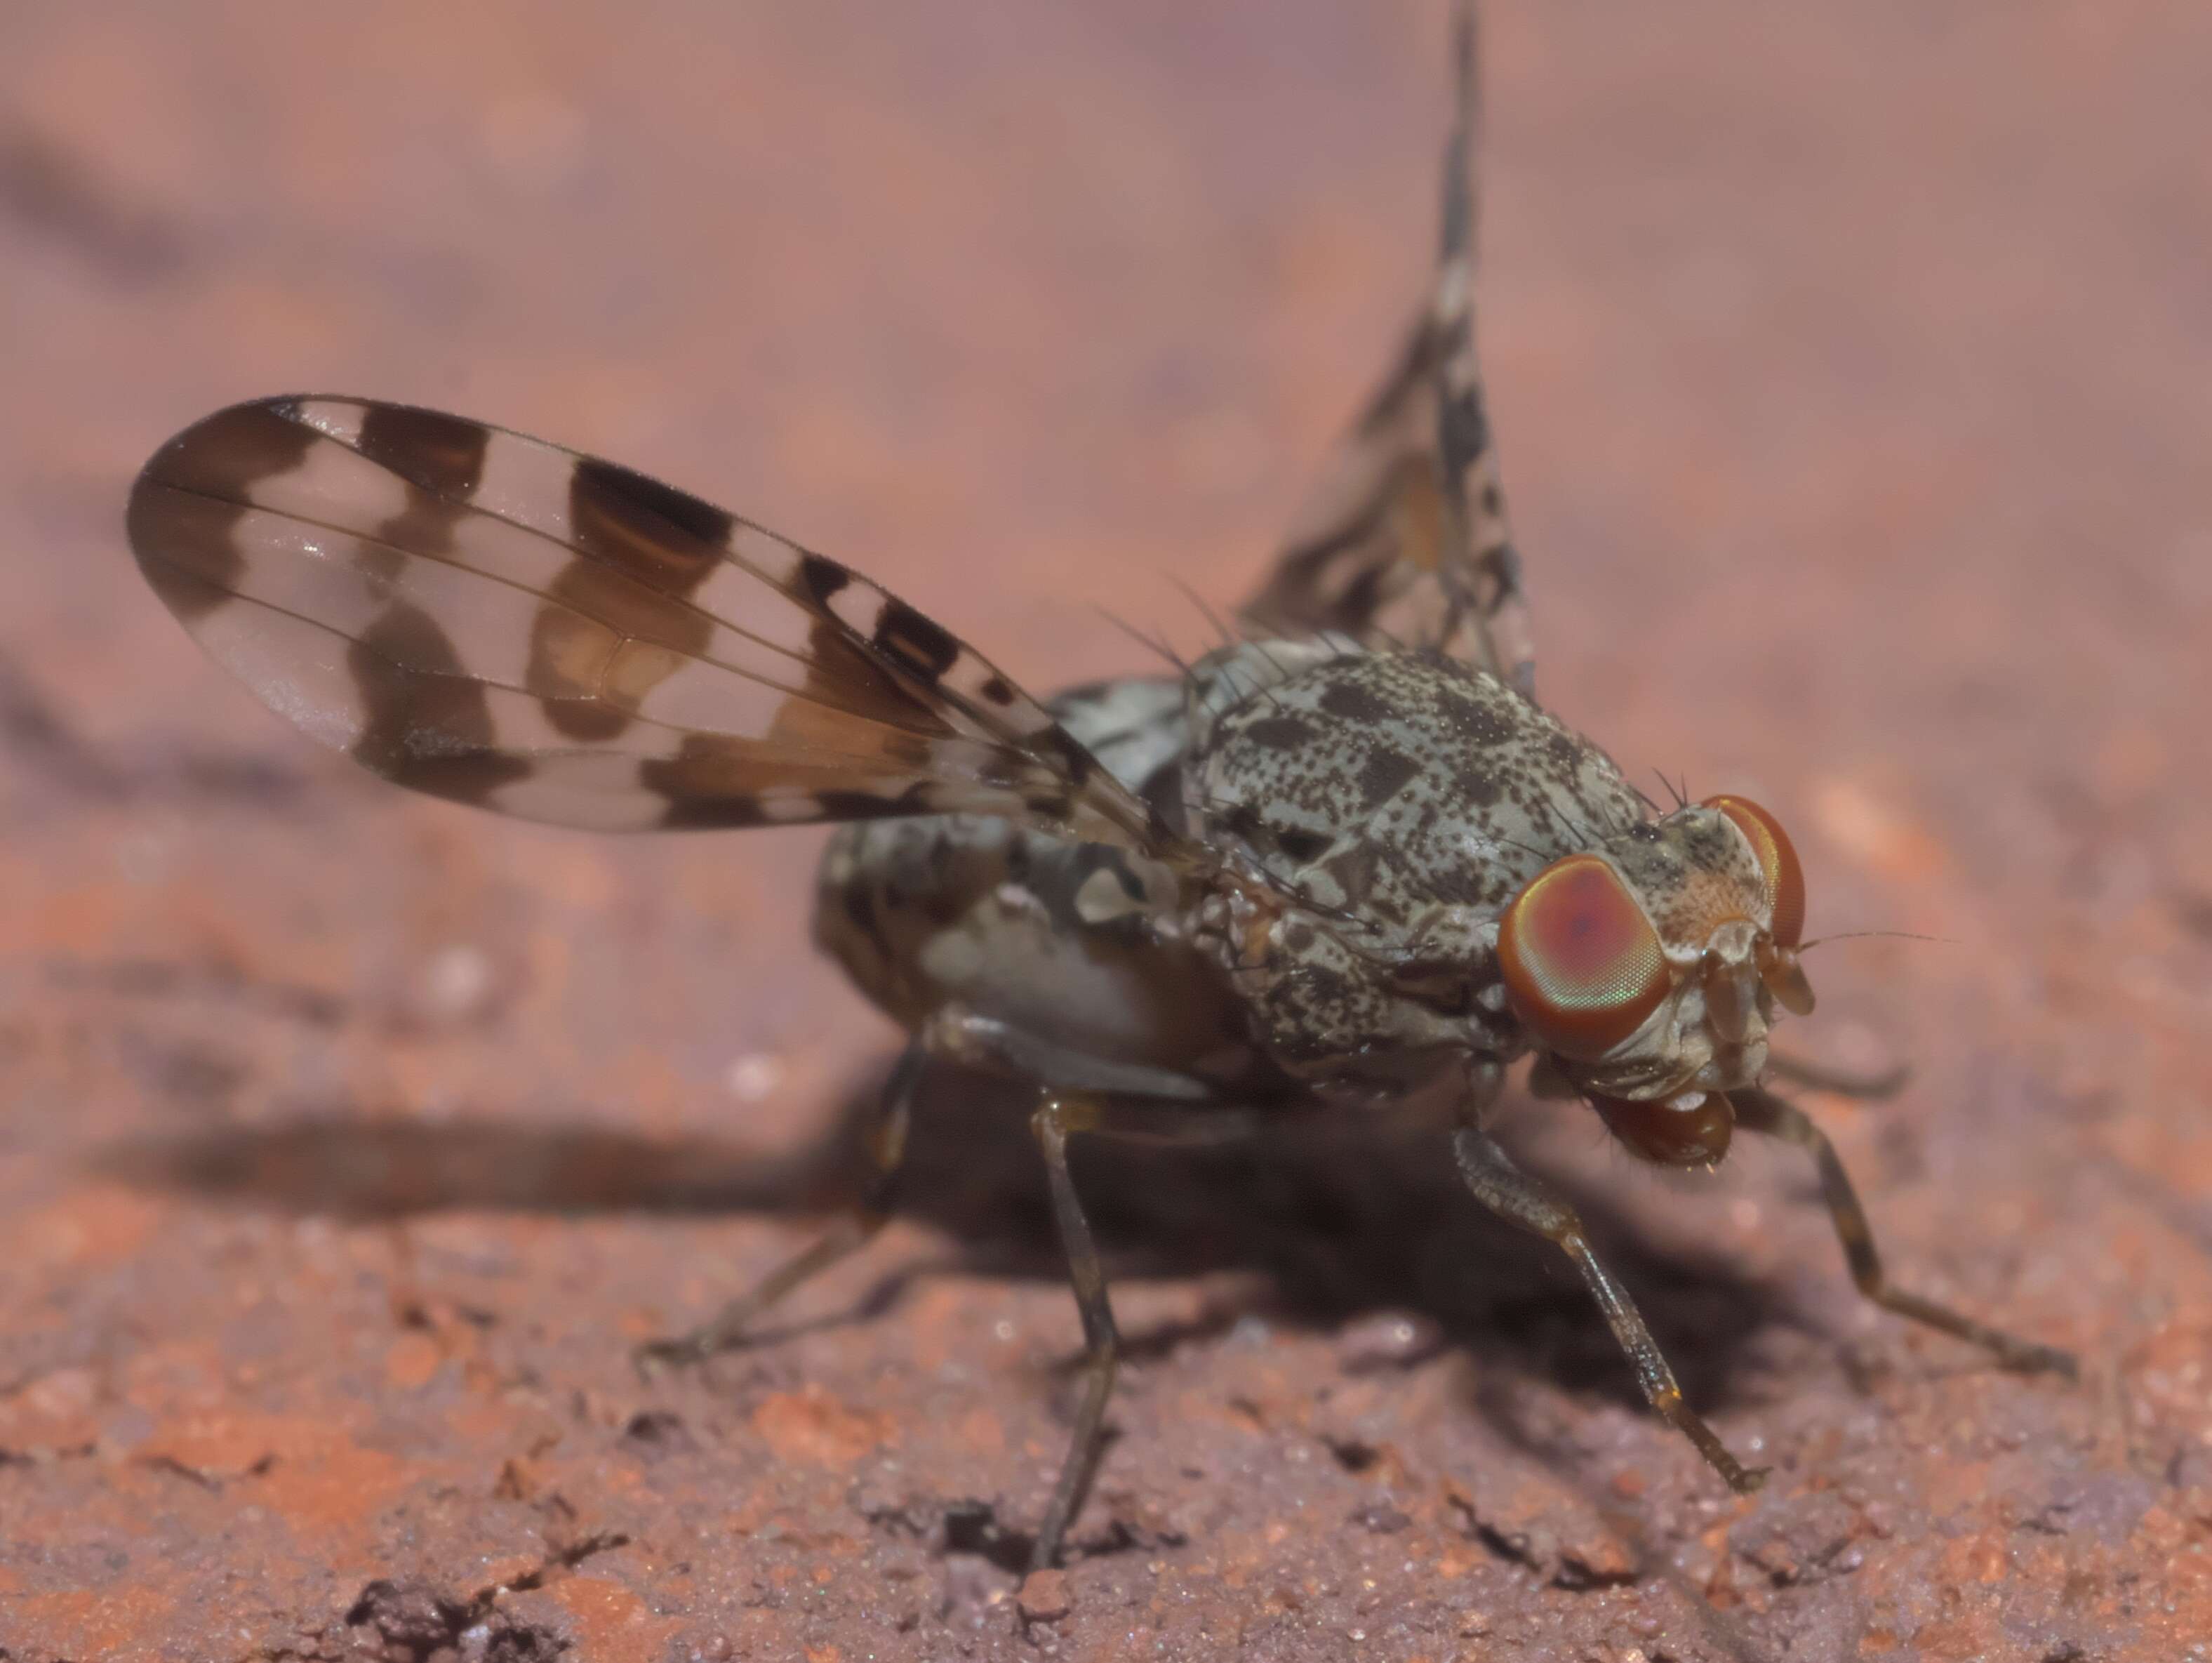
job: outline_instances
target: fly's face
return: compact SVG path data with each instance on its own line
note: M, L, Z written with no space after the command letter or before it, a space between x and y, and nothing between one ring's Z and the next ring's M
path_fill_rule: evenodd
M1511 1006L1562 1078L1594 1103L1615 1134L1637 1154L1661 1164L1710 1165L1725 1154L1733 1124L1724 1093L1752 1084L1764 1069L1775 1005L1802 1015L1813 1008L1813 995L1797 960L1805 906L1802 874L1787 835L1767 811L1741 797L1719 796L1631 830L1546 867L1515 897L1500 922L1498 959Z

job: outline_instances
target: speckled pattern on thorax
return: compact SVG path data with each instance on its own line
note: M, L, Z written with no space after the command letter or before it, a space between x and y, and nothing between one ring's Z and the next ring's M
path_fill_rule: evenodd
M1470 907L1494 916L1543 865L1644 819L1643 807L1605 752L1487 674L1437 655L1338 652L1253 691L1202 734L1190 771L1192 801L1212 835L1237 840L1270 875L1325 907L1348 910L1376 927L1371 938L1404 942L1437 904ZM1278 651L1267 643L1237 650L1245 662Z

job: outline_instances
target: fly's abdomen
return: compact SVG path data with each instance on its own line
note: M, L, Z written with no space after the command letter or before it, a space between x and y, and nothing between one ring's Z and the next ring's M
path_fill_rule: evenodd
M817 889L815 935L878 1007L911 1029L950 1008L1018 1035L1025 1059L1059 1057L1063 1084L1097 1084L1099 1065L1157 1071L1212 1087L1249 1079L1256 1057L1222 970L1186 935L1181 883L1167 868L1118 849L1071 843L981 816L936 816L865 823L841 830L826 850ZM1054 707L1070 731L1134 789L1172 789L1183 746L1181 686L1173 681L1109 683L1063 696Z
M1175 918L1176 880L1163 869L1104 846L1071 844L975 817L936 817L849 827L834 838L822 867L815 935L874 1002L911 1029L947 1007L1012 1030L1029 1041L1087 1059L1224 1079L1240 1070L1241 1029L1216 967L1182 936Z

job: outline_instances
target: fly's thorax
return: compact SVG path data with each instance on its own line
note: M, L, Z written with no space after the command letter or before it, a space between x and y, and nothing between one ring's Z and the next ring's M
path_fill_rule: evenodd
M1317 911L1270 889L1230 889L1209 898L1200 908L1196 938L1221 964L1253 1034L1278 1066L1309 1084L1396 1090L1431 1077L1448 1063L1510 1055L1516 1027L1495 969L1495 922L1459 908L1438 908L1415 952L1370 941L1340 917Z
M1486 673L1435 655L1366 652L1339 643L1258 642L1224 650L1199 667L1193 681L1192 747L1185 768L1185 817L1212 845L1232 851L1324 914L1345 917L1365 943L1404 943L1429 928L1439 907L1494 919L1528 880L1551 860L1637 823L1644 811L1603 752Z
M1398 1078L1440 1051L1498 1057L1518 1047L1496 959L1498 917L1516 892L1552 859L1635 822L1641 809L1604 753L1487 674L1439 656L1362 651L1340 643L1261 643L1224 649L1193 676L1192 751L1185 771L1185 816L1209 841L1265 877L1259 891L1221 895L1202 921L1262 1040L1281 1061L1308 1077Z

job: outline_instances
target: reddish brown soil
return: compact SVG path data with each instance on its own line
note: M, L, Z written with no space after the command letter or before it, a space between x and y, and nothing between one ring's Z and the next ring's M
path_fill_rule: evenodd
M1557 1108L1516 1112L1523 1147L1581 1198L1716 1424L1775 1472L1763 1495L1733 1499L1650 1417L1565 1269L1478 1217L1431 1143L1298 1141L1253 1160L1080 1152L1134 1340L1104 1471L1062 1572L1020 1591L1009 1565L1061 1449L1077 1338L1019 1118L980 1087L947 1081L927 1105L910 1203L875 1252L806 1294L776 1339L693 1378L641 1381L626 1348L705 1313L804 1239L895 1039L804 946L811 834L593 842L404 798L285 733L199 656L136 578L118 527L128 478L161 437L222 400L292 388L357 391L458 408L629 460L860 562L1044 685L1140 661L1094 603L1195 645L1206 630L1170 577L1227 601L1250 583L1310 467L1388 349L1423 268L1443 97L1437 6L1344 0L726 6L137 3L0 15L0 1655L22 1659L952 1659L2173 1660L2212 1654L2212 293L2211 9L2180 3L1494 5L1486 340L1553 703L1633 765L1755 792L1796 829L1819 930L1917 930L1822 948L1802 1051L1918 1070L1887 1105L1818 1099L1910 1281L2085 1357L2081 1386L2014 1378L1856 1302L1800 1163L1753 1148L1716 1179L1656 1181Z

